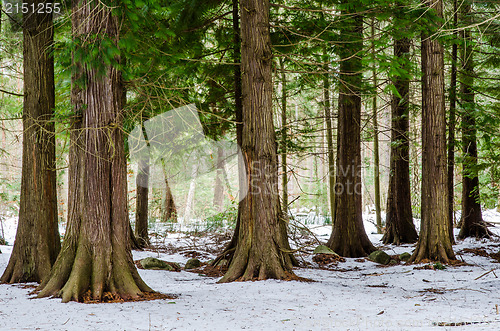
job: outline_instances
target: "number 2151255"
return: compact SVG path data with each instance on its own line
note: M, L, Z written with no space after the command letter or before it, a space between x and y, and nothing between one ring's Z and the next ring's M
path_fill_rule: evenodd
M60 3L50 3L45 3L5 3L5 11L7 14L18 13L37 13L41 14L48 13L48 14L53 13L60 13L61 10Z

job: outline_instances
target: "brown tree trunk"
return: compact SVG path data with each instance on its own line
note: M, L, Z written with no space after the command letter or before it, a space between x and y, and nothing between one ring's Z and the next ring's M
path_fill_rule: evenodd
M53 120L53 112L55 105L54 78L54 61L52 56L53 36L52 14L29 13L24 15L23 42L24 72L23 141L22 176L21 183L20 205L18 226L13 251L6 269L0 279L1 283L40 282L48 277L52 266L60 249L60 239L58 229L55 148L55 126ZM28 8L33 4L44 3L40 1L28 1Z
M68 219L68 230L65 237L62 251L52 269L50 277L40 285L38 297L54 296L61 297L63 302L83 300L84 295L101 302L106 298L133 299L152 291L141 279L134 265L130 248L129 224L127 220L127 192L126 167L122 129L121 108L122 85L120 73L117 69L107 66L104 75L88 64L82 64L84 71L79 78L85 77L85 84L81 90L73 90L74 98L82 101L74 106L83 105L81 127L72 143L70 178L76 178L75 183L71 186L70 199L72 205ZM102 7L89 0L74 0L73 5L73 32L75 36L91 36L108 37L116 42L118 38L118 21L107 7Z
M379 141L378 134L379 136L378 119L377 94L377 88L378 82L376 66L374 64L373 69L373 79L374 93L372 99L372 115L374 135L373 142L374 164L374 198L376 217L376 221L377 233L382 234L381 206L380 183L380 168L379 145ZM375 46L375 31L376 19L372 18L371 28L372 48L372 56L375 64L375 56L376 49Z
M148 230L148 206L149 184L150 161L149 152L149 145L145 153L141 153L141 156L138 161L138 172L136 178L136 204L135 227L135 235L139 245L142 248L150 245ZM143 125L143 133L145 131Z
M165 190L165 197L163 205L162 216L162 220L165 222L177 222L177 211L172 193L170 187L168 180L168 174L164 165L165 164L162 164L163 174L164 172Z
M288 182L287 159L287 129L287 97L286 76L284 64L284 60L280 58L281 80L281 164L282 192L282 196L283 214L286 220L288 220Z
M242 145L242 131L243 127L242 112L243 105L242 94L241 56L241 35L239 20L239 0L232 0L232 24L234 40L233 43L234 80L235 117L236 121L236 136L237 144L240 148ZM235 229L231 240L218 257L214 260L213 265L217 265L222 259L226 259L230 262L234 254L238 240L240 224L241 204L239 204ZM239 192L240 198L243 193L242 189L245 178L244 170L244 165L239 162L238 167Z
M432 33L422 33L422 143L422 163L421 226L419 240L416 248L410 260L417 263L425 259L439 261L446 263L455 259L449 232L449 219L446 153L446 120L444 90L444 51L442 46ZM443 17L443 5L442 0L430 1L425 0L424 4L432 8L439 17Z
M269 28L269 1L242 0L241 7L242 67L243 115L242 150L246 164L247 184L250 191L240 203L240 221L236 248L227 272L219 282L227 282L238 280L289 279L293 276L291 255L286 249L288 239L283 235L279 201L276 145L272 114L272 77L271 72L272 58Z
M461 129L462 131L462 144L464 159L463 163L462 184L462 206L461 229L458 237L462 239L467 237L488 238L493 234L487 228L485 223L482 218L480 201L479 184L477 165L476 118L476 114L473 85L474 81L474 75L473 48L471 34L469 30L466 29L461 32L463 44L461 46L461 60L462 66L460 88L460 94L462 113ZM468 25L472 24L471 13L471 3L467 0L462 3L461 9L462 21Z
M327 245L339 255L349 257L358 257L365 256L375 250L364 229L362 217L361 160L361 142L360 131L361 109L361 99L360 92L362 80L362 72L361 53L363 49L363 19L361 15L345 10L343 12L347 17L340 31L341 40L345 43L338 47L341 60L340 69L339 103L337 146L338 146L335 192L335 204L336 208L333 223L333 230ZM343 1L344 5L347 5L347 1Z
M417 241L418 236L413 223L411 204L409 161L409 92L410 82L409 78L403 77L394 77L393 83L398 93L393 94L391 104L391 115L392 119L389 187L387 197L386 226L386 231L382 239L384 244L394 244L413 243ZM410 44L410 40L406 38L401 38L394 41L394 57L409 60Z
M449 221L450 219L449 227L450 239L453 245L455 242L453 232L455 216L454 215L454 178L455 156L455 132L456 110L456 105L457 97L456 93L457 77L457 62L458 58L457 53L457 42L455 41L452 46L451 64L449 97L450 101L448 123L448 147L448 189L449 211ZM454 0L454 28L457 28L458 23L457 0ZM458 33L454 32L454 38L458 40Z
M335 214L335 157L333 141L332 117L330 93L330 66L326 64L324 67L325 73L323 77L323 83L324 113L326 124L327 153L328 161L328 173L329 195L329 203L331 219L332 222ZM323 47L324 62L328 62L328 57L326 47Z
M223 208L224 188L223 182L224 178L224 163L225 165L224 156L224 151L222 147L218 145L217 152L216 177L214 189L214 194L213 203L214 207L217 212L222 212Z

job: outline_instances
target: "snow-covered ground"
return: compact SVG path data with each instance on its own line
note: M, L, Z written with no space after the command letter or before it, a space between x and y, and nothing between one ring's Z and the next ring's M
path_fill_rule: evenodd
M452 330L500 330L500 270L487 273L500 267L489 258L462 252L465 248L483 248L489 252L500 252L500 240L478 241L470 239L453 246L457 256L469 265L453 267L449 266L444 270L415 269L416 265L381 266L367 260L349 259L330 270L311 268L295 269L297 275L314 280L310 282L284 281L238 282L227 284L216 284L217 279L185 271L175 272L152 270L139 270L142 277L154 289L163 293L178 294L178 299L141 302L96 304L61 303L59 299L30 299L30 289L19 285L0 285L0 330L258 330L427 330L431 329ZM133 259L139 259L149 256L183 264L189 258L180 253L170 254L147 251L136 251ZM166 243L191 249L196 246L203 250L203 237L197 243L191 238L176 234L165 239ZM391 255L413 251L413 245L381 247L380 235L370 233L370 239L379 247ZM327 241L331 227L314 225L310 227L321 241ZM5 269L12 246L0 246L0 274ZM486 220L500 219L500 214L488 210ZM365 222L369 234L374 228L371 223ZM204 261L214 256L209 253L204 253ZM305 255L305 261L312 262L310 255ZM500 226L492 230L500 235Z

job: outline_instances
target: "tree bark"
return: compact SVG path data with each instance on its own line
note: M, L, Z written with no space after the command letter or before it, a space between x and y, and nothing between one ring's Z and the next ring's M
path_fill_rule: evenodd
M380 189L380 160L379 156L378 121L377 93L377 84L378 86L377 71L374 64L373 71L373 79L374 93L372 99L372 115L374 135L374 148L373 152L374 154L374 198L376 215L376 219L377 233L382 234L381 206ZM375 64L375 18L373 18L371 26L372 48L372 55Z
M54 32L53 28L52 15L44 13L26 13L24 17L23 38L24 94L23 117L23 145L22 172L19 217L17 232L12 254L6 269L0 279L1 283L40 282L48 277L52 266L60 249L60 240L58 227L55 148L55 126L53 120L53 113L55 105L54 78L54 60L52 55L53 39ZM33 4L43 3L43 1L27 1L29 7Z
M183 224L185 225L189 224L193 215L194 207L194 203L196 188L196 178L198 174L198 166L199 165L194 162L193 161L191 172L191 178L188 192L186 200L186 204L183 217Z
M343 44L339 47L340 63L339 109L337 143L338 147L335 192L335 204L336 208L333 223L333 230L327 245L339 255L349 257L358 257L365 256L375 250L365 231L362 218L361 159L361 142L360 131L361 109L361 99L360 92L362 80L362 66L361 59L363 47L363 20L362 16L350 10L343 10L342 14L346 15L346 20L341 28L340 35ZM343 1L343 5L347 7L349 2Z
M136 178L136 205L135 228L135 235L139 245L142 248L146 247L150 245L148 230L148 207L149 185L150 163L149 146L149 142L146 134L145 136L147 147L145 153L141 153L141 156L138 161L138 172ZM144 135L146 132L143 124L141 124Z
M446 118L444 92L444 52L443 47L430 33L422 33L422 149L422 163L421 226L419 240L410 261L418 263L425 259L439 261L446 263L455 259L449 232L449 206L447 181L446 146ZM443 17L443 0L433 1L424 0L424 5L434 10L439 17Z
M237 144L240 148L242 145L243 119L242 120L243 108L242 85L241 62L241 38L239 10L239 0L232 0L232 24L234 40L233 45L234 78L235 120L236 118L236 136ZM238 204L237 218L234 232L231 240L225 248L222 253L217 256L212 265L216 265L223 259L227 259L229 263L232 259L238 240L240 224L241 208L241 204ZM245 178L244 164L239 160L238 168L239 192L240 199L244 192L241 191L244 184Z
M476 116L477 112L475 108L474 93L473 87L474 81L474 71L473 48L470 30L466 29L460 31L463 43L461 47L461 61L462 65L460 87L460 94L462 113L461 129L462 133L462 144L464 159L463 163L462 182L462 206L461 229L458 237L462 239L467 237L488 238L493 234L487 228L482 216L480 201L479 184L477 165ZM469 1L465 0L461 6L462 21L468 25L472 23L471 14L471 5Z
M281 80L281 135L281 165L282 187L282 195L283 213L286 220L288 220L288 184L287 161L287 99L286 76L284 64L284 60L280 58Z
M162 216L162 220L165 222L177 222L177 211L174 200L170 187L168 180L168 174L162 160L162 167L164 176L165 186L165 196L163 205Z
M214 207L217 212L222 212L223 208L224 190L223 179L224 181L224 163L225 165L224 156L224 151L221 146L218 146L217 151L216 177L214 189L214 194L213 203Z
M324 113L326 124L327 151L328 161L328 170L329 192L329 200L330 212L332 223L335 213L335 156L333 142L333 136L331 107L330 90L330 81L329 74L330 68L329 64L324 66L325 74L323 77L323 83ZM328 56L327 57L326 46L323 50L324 57L324 62L327 62Z
M293 276L291 254L287 251L288 240L282 230L282 220L279 201L276 145L272 114L272 77L271 73L272 59L269 25L269 1L241 0L242 73L243 111L242 150L245 159L247 180L249 192L240 203L240 221L236 248L227 272L219 282L227 282L238 280L289 279Z
M121 107L122 82L120 72L114 67L106 66L104 75L87 62L78 66L84 71L79 73L77 79L84 78L85 83L80 89L74 84L73 99L81 99L75 104L77 113L82 110L81 130L72 133L73 140L70 158L70 178L75 178L75 182L70 188L70 214L68 218L68 228L63 244L63 248L52 269L50 277L39 286L39 297L54 296L61 297L63 302L84 300L84 296L98 301L120 298L126 300L138 298L146 292L153 292L141 279L134 265L130 248L130 229L127 216L127 193L126 166L122 128ZM103 7L90 0L75 0L72 5L73 19L73 34L77 37L97 36L101 38L109 38L116 43L118 38L118 21L107 7ZM82 47L90 47L86 43Z
M455 215L454 210L454 178L455 156L455 123L456 119L457 83L457 75L458 47L457 42L458 36L458 32L454 32L455 41L452 46L451 64L449 97L450 101L448 124L448 188L449 210L449 216L450 222L449 227L450 239L453 245L455 243L453 232ZM458 28L458 15L457 0L454 0L454 28Z
M417 241L418 237L412 218L409 163L409 95L410 81L409 77L400 77L393 77L393 83L397 91L392 97L391 104L391 117L392 121L391 130L391 141L390 164L389 187L387 197L386 224L386 231L382 239L384 244L394 244L399 245L405 243L413 243ZM396 59L409 59L410 45L410 40L407 38L395 39L394 46L394 55Z

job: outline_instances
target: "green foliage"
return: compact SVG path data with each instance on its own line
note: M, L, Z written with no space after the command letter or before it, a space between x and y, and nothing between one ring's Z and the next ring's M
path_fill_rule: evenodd
M437 263L433 264L433 269L436 270L445 270L446 268L446 266L445 266L439 262L435 262Z

